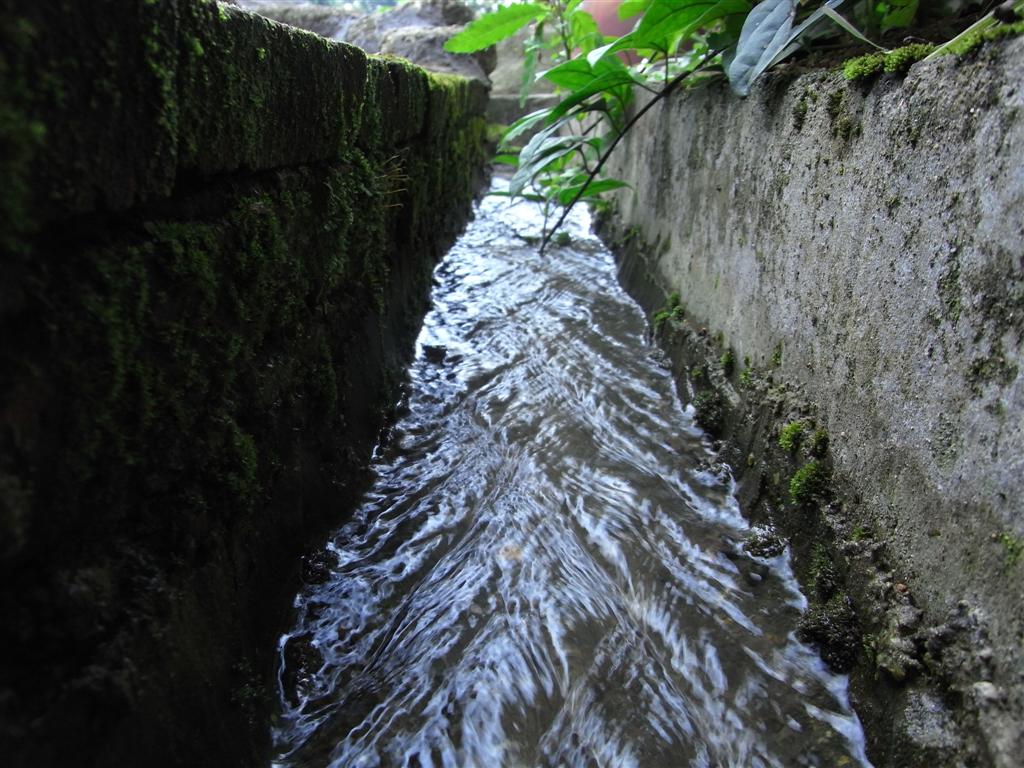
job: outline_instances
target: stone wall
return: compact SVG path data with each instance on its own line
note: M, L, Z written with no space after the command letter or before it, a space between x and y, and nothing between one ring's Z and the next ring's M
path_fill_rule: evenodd
M0 335L0 616L0 751L10 765L248 765L266 761L272 647L299 579L299 555L311 536L337 523L365 480L365 461L392 406L427 301L433 265L463 226L483 176L486 92L480 84L439 76L206 0L52 3L0 0Z
M743 411L753 399L772 412L761 442L778 440L778 426L793 418L829 437L832 480L818 495L840 571L851 570L850 595L860 614L855 626L865 709L873 686L891 698L871 719L875 756L882 765L1015 765L1024 744L1024 383L1021 346L1024 329L1024 90L1024 42L1015 40L913 67L905 78L890 74L866 84L845 82L838 73L774 74L741 101L719 84L675 95L645 117L621 148L608 171L634 187L618 194L610 220L611 235L629 255L623 265L625 282L652 312L678 290L693 339L709 346L704 365L678 367L684 396L709 391L696 406L714 404L750 418L743 424L717 413L736 473L775 511L796 509L790 475L765 470L749 436L760 415ZM806 457L789 462L789 471L816 460L809 444ZM855 574L858 558L872 566Z

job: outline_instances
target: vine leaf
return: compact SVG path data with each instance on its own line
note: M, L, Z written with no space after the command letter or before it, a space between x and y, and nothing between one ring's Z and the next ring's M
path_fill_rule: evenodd
M569 205L575 199L597 199L602 193L630 186L626 182L615 179L599 179L601 180L585 181L561 188L557 192L556 199L559 204L563 206Z
M754 80L769 67L788 56L798 48L797 40L823 17L840 18L831 11L842 4L845 0L829 0L808 16L801 24L794 28L792 24L796 11L796 0L765 0L752 10L745 21L737 47L727 58L726 74L734 91L741 96L747 96ZM843 19L841 24L845 29L847 25Z
M618 9L618 18L623 21L628 20L639 14L644 12L651 3L652 0L623 0Z
M691 36L700 29L710 27L718 21L732 17L743 17L750 11L751 5L747 0L652 0L645 14L640 20L635 30L608 44L591 52L587 57L591 64L606 58L609 54L628 49L668 51L674 40Z
M866 43L883 52L888 52L887 50L867 37L843 17L831 8L826 5L821 8L821 12L852 36Z
M562 124L556 123L535 134L520 152L518 169L510 181L509 190L514 196L519 194L533 181L534 177L552 163L573 151L575 147L589 143L585 137L570 135L559 135Z
M746 96L753 81L769 66L776 56L791 40L790 36L796 11L796 0L765 0L751 11L743 26L735 55L726 72L733 90L741 96Z
M591 80L586 84L575 89L552 110L547 118L549 122L556 121L593 96L600 94L614 97L623 105L632 96L630 88L636 82L636 78L626 69L620 72L607 72Z
M883 34L891 29L906 27L913 22L917 12L919 4L918 0L889 0L888 2L879 4L879 8L884 9L884 14L881 19L880 30Z
M502 7L490 13L484 14L471 23L463 30L444 43L444 50L453 53L472 53L486 48L512 35L529 22L539 20L549 15L549 10L546 6L534 3L525 3Z
M603 59L592 63L587 58L575 58L564 62L541 74L544 78L561 87L571 91L584 87L602 75L615 74L632 79L626 67L616 58Z
M503 147L510 146L513 141L520 136L528 132L541 123L546 121L551 110L550 108L542 108L526 115L515 121L506 131L502 137L500 144Z
M638 48L666 48L674 37L688 37L700 28L709 26L720 18L737 13L746 14L750 9L750 3L745 0L719 0L713 3L706 0L654 0L641 20L634 33L634 42Z

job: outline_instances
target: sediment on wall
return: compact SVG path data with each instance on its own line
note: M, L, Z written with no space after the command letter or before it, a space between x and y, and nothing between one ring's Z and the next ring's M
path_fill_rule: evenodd
M1024 308L1022 124L1024 40L984 45L966 56L915 65L908 72L851 84L836 72L770 76L744 101L717 85L675 95L647 115L621 147L608 172L630 183L602 216L604 235L620 252L622 281L654 318L658 339L671 353L682 397L695 407L697 419L720 441L721 458L733 468L746 514L762 526L746 546L753 552L788 541L812 607L802 623L802 637L819 645L828 664L851 673L851 694L867 729L871 758L880 766L1012 766L1024 747L1024 557L1024 378L1021 373Z
M400 60L381 58L205 0L57 4L0 0L0 272L0 398L0 616L0 752L11 765L250 765L265 760L270 653L298 573L299 554L312 535L337 522L362 485L370 449L390 411L428 299L432 267L464 224L483 177L486 93L479 84L425 72Z

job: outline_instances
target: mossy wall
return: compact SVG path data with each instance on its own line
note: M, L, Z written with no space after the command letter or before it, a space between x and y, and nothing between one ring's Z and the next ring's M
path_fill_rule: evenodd
M264 705L274 635L298 573L298 554L311 533L337 521L365 479L365 461L396 397L400 374L426 306L433 265L462 227L483 174L486 92L468 81L427 73L401 60L384 59L205 0L110 0L85 3L0 0L0 272L0 578L5 583L0 602L0 752L15 765L243 765L261 761L267 733Z

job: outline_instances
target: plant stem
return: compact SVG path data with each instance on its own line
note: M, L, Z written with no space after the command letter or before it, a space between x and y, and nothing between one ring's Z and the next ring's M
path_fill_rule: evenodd
M589 172L586 182L578 191L572 200L563 210L554 227L548 231L546 226L539 251L542 257L553 234L561 228L574 206L579 202L590 183L595 179L618 144L635 123L656 104L671 93L685 80L690 76L703 70L722 50L718 50L708 54L700 65L678 75L674 78L632 117L616 135L607 149L602 155L594 169Z

